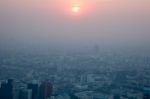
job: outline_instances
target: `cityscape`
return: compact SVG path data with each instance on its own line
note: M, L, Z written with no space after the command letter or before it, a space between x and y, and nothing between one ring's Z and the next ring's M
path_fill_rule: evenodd
M150 0L0 0L0 99L150 99Z
M150 99L150 57L147 52L139 53L135 51L133 52L127 51L123 51L99 50L98 48L94 48L91 52L85 53L87 52L65 53L58 52L56 53L50 53L46 52L42 53L37 52L19 53L2 53L0 58L1 62L0 75L0 80L1 84L0 91L0 99Z

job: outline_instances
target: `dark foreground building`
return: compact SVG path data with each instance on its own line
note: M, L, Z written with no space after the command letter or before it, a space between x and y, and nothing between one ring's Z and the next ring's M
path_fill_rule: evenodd
M28 89L32 90L32 99L38 99L38 84L34 84L30 83L32 84L28 84Z
M1 84L0 91L0 99L13 99L13 81L14 80L10 79L6 82L4 82Z

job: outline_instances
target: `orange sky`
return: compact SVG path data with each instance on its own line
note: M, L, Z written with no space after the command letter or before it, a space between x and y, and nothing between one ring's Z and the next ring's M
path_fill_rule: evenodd
M0 25L5 33L2 37L6 36L11 36L9 32L12 32L13 36L17 36L17 39L29 39L40 40L38 39L45 40L51 40L54 42L77 42L75 41L82 42L91 42L95 43L100 42L108 42L115 41L117 42L124 39L128 41L141 40L145 40L150 38L150 0L0 0ZM74 2L80 5L80 12L77 14L73 14L72 9Z

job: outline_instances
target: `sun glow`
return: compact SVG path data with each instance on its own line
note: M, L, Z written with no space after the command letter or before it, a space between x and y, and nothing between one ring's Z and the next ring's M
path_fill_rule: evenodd
M83 15L82 16L86 14L88 10L89 12L92 5L90 0L90 3L89 0L69 0L71 1L70 4L70 9L71 15L73 15L77 16L75 15L79 16Z
M79 12L80 8L78 6L74 6L72 9L73 12L75 13Z

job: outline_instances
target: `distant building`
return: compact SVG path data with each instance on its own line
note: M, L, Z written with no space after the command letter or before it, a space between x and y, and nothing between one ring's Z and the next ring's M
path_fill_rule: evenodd
M88 83L95 82L94 75L92 74L88 74L87 77L87 81Z
M100 48L99 45L95 45L93 49L94 53L97 54L100 52Z
M44 82L40 85L39 94L39 99L47 99L51 97L52 93L52 84L50 82L46 81Z
M80 83L86 83L87 81L87 75L81 75L80 78Z
M57 96L56 99L71 99L69 95L67 94L61 94Z

